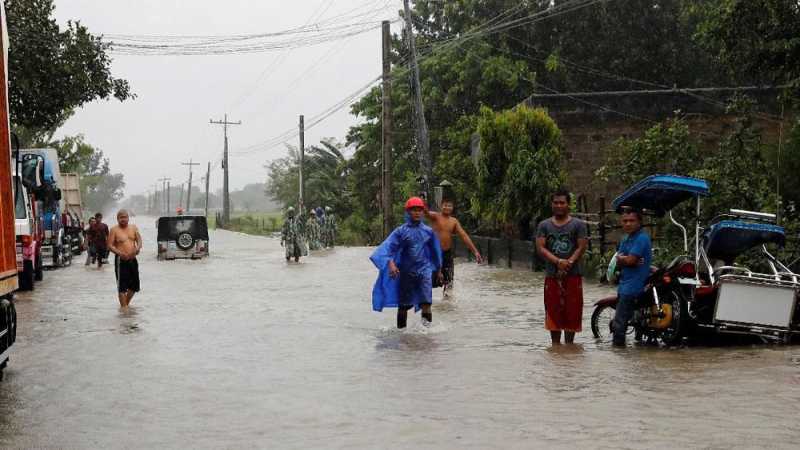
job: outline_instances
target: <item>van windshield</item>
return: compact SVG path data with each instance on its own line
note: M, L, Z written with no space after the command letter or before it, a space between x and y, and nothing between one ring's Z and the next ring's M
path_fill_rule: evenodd
M14 197L15 209L15 215L16 219L27 219L27 213L24 195L22 186L19 178L15 177L12 185L12 189Z

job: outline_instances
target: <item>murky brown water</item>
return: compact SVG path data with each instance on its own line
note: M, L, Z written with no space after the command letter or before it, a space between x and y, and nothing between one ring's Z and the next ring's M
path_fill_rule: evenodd
M432 329L420 328L417 314L409 331L395 331L393 312L371 313L370 294L375 271L367 259L369 248L340 248L287 267L277 240L220 232L212 233L212 257L203 261L156 262L152 221L140 218L147 247L140 260L144 288L128 314L118 312L112 266L99 271L79 266L49 273L34 293L18 296L19 335L0 393L0 444L4 447L119 448L509 448L796 448L800 433L800 347L689 348L685 349L631 348L619 351L592 340L588 325L591 304L587 301L584 332L575 348L550 349L543 321L540 280L537 275L463 264L457 266L456 302L436 304ZM604 295L608 289L586 286L587 300Z

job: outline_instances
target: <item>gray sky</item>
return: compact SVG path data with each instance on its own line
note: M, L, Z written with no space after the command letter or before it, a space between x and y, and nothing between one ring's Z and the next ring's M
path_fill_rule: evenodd
M191 158L204 165L210 160L213 168L222 155L222 127L209 124L209 119L220 120L226 111L232 121L241 120L243 125L229 127L230 151L263 142L297 126L298 115L314 116L340 101L380 74L380 29L350 38L287 52L282 50L248 55L204 56L114 56L113 75L127 79L139 98L122 103L115 100L95 102L78 111L59 132L58 136L84 133L88 142L102 149L110 159L113 171L125 173L127 195L145 192L162 176L171 177L173 185L189 178L187 169L178 164ZM368 20L396 19L402 0L121 0L56 0L56 16L59 21L79 20L95 34L184 35L224 35L280 31L304 25L315 14L328 18L359 8L371 9L386 5L386 9ZM264 163L286 154L282 147L231 156L231 188L265 180ZM306 133L306 146L326 137L344 138L347 128L356 121L347 107ZM212 190L222 186L222 171L218 168L211 173Z

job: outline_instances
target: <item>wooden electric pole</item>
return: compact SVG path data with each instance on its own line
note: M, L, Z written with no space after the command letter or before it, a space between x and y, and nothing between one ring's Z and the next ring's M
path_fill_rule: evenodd
M223 222L228 223L230 220L230 208L229 185L229 175L228 152L228 140L227 129L228 125L241 125L242 121L233 122L229 122L227 114L224 115L224 120L218 121L210 120L211 124L223 125L224 131L224 148L223 161L222 163L224 172L223 189Z
M170 207L171 189L170 182L168 179L166 189L167 189L166 194L166 215L169 216L170 214Z
M302 213L304 205L304 175L303 171L304 167L304 133L305 129L304 124L304 115L300 115L299 118L299 188L299 209L298 213Z
M391 44L390 21L382 21L382 66L383 70L382 91L382 175L381 183L382 191L383 226L383 236L387 237L391 233L393 225L392 215L393 207L392 154L392 116L391 93L391 63L390 58Z
M178 208L181 208L181 206L183 203L183 194L184 190L183 187L183 183L181 183L180 188L179 200L178 204Z
M199 163L193 163L191 157L189 163L180 163L183 165L189 167L189 171L188 188L187 195L186 212L189 213L191 208L191 202L192 184L193 166L199 166Z
M158 181L162 181L162 193L165 197L161 204L156 208L164 208L164 214L169 216L169 197L167 185L171 178L162 177Z
M210 174L211 164L212 163L208 162L208 166L207 173L205 177L205 213L206 219L208 216L209 194L209 188Z
M415 39L413 31L411 9L410 10L409 0L404 0L404 13L406 25L406 35L411 67L412 86L414 93L414 103L416 139L418 158L420 169L420 190L426 201L430 204L431 198L431 191L432 165L430 151L429 134L425 116L421 90L420 73L417 58Z

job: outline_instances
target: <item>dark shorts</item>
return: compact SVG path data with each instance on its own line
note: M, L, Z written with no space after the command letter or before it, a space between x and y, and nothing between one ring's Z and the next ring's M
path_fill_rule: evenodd
M118 292L123 293L128 291L139 292L140 290L140 283L138 266L138 262L135 258L131 260L121 260L118 255L115 258L115 274L117 281Z
M437 278L435 272L433 275L433 287L436 288L445 286L453 284L454 274L454 253L452 249L451 250L443 251L442 255L443 257L443 263L441 268L443 276L443 283L440 283Z

